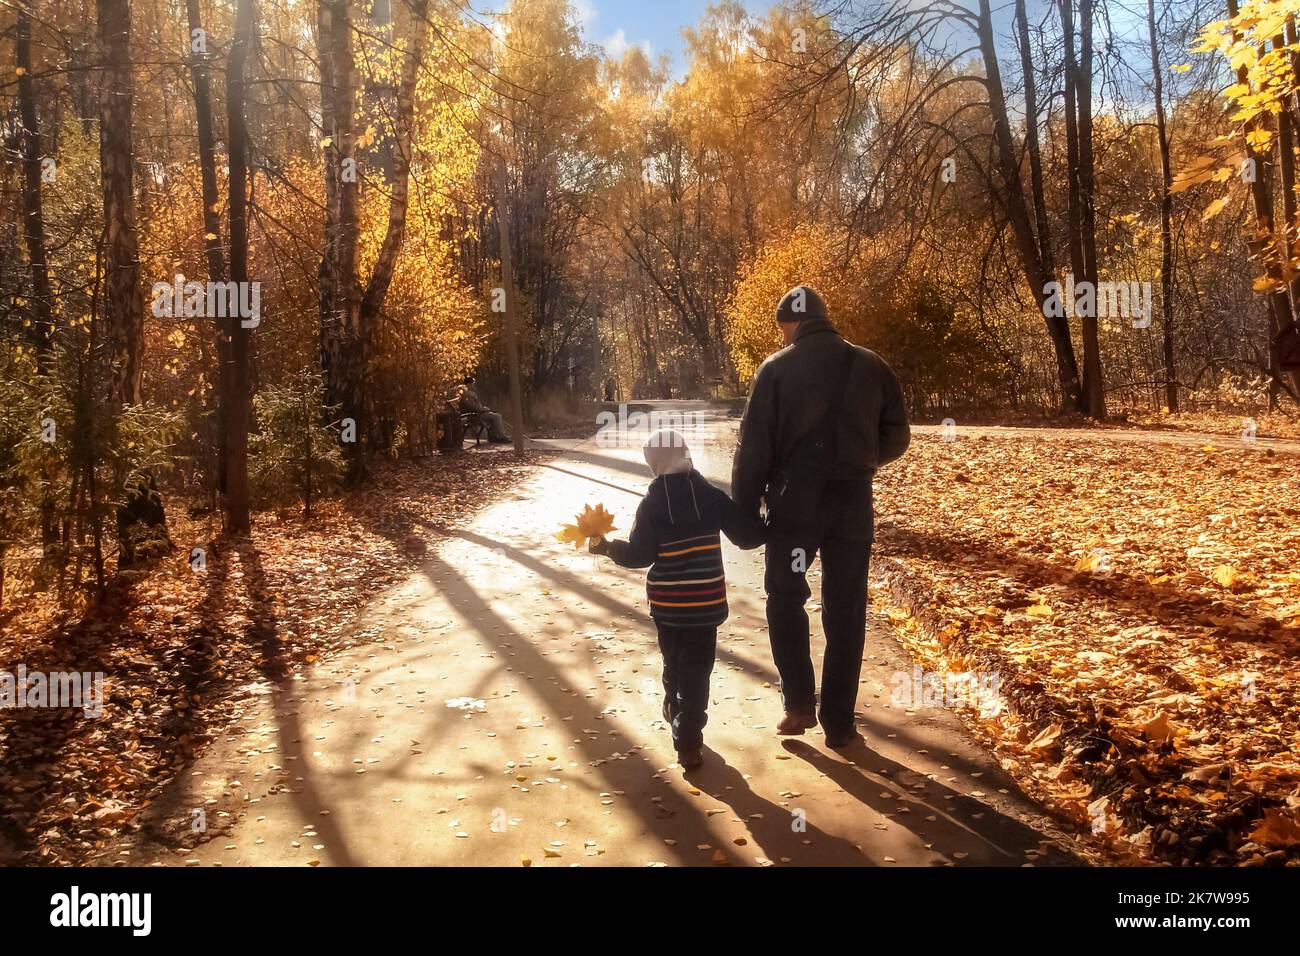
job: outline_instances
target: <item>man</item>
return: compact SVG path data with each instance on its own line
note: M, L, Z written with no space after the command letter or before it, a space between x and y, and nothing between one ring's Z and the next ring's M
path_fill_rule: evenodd
M512 436L503 416L485 406L478 397L474 388L475 378L472 374L464 378L461 386L457 389L454 401L460 411L476 414L484 421L488 429L488 438L491 443L504 443L512 441Z
M845 748L859 739L853 719L865 639L868 565L873 534L872 477L879 466L900 457L909 445L910 433L898 379L876 353L845 341L829 320L822 296L805 285L788 291L777 307L776 320L786 346L766 359L757 372L742 422L733 471L732 493L743 513L757 515L764 500L770 532L765 554L765 583L770 641L781 684L785 714L776 731L783 735L798 735L820 722L830 747ZM819 551L822 564L822 617L826 641L819 710L809 642L809 621L803 605L810 594L804 573Z

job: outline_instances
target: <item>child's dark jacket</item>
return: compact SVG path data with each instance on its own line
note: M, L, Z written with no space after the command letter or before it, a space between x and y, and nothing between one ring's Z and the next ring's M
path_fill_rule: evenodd
M658 625L686 628L717 626L727 619L728 607L721 549L720 531L739 547L749 550L764 542L764 528L757 520L745 516L726 493L712 485L696 471L665 474L653 479L639 508L628 541L610 540L608 554L619 565L630 568L649 567L646 583L651 615Z

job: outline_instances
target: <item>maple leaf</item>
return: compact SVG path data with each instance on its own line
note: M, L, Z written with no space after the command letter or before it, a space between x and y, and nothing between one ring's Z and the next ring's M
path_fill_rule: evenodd
M1300 845L1300 825L1293 816L1278 810L1269 810L1250 834L1250 839L1259 844L1272 847L1284 847Z
M1140 730L1147 739L1162 743L1167 741L1174 737L1178 729L1170 720L1166 713L1160 712L1157 716L1140 726Z
M603 537L615 528L612 515L601 504L597 504L594 508L589 505L585 506L583 512L577 516L578 526L582 533L588 538Z
M564 543L573 543L575 549L580 549L585 541L585 537L579 528L576 524L565 524L560 532L555 535L557 541Z
M556 534L556 540L565 543L572 543L576 549L581 549L589 539L594 539L603 537L615 528L612 515L600 503L595 506L585 505L581 513L575 516L575 523L563 525L562 530Z
M1026 746L1026 750L1044 752L1050 751L1057 746L1058 739L1063 730L1061 723L1054 723L1042 731Z

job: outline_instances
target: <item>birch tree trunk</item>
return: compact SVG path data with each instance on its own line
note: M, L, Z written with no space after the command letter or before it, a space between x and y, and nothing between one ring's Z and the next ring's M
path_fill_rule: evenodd
M327 405L337 406L345 423L343 447L351 483L359 481L365 474L365 413L364 396L365 342L361 326L361 298L358 271L358 171L355 153L355 79L351 40L352 26L348 0L318 0L318 44L321 80L322 124L329 143L324 150L326 195L325 240L320 272L321 361Z
M398 89L395 122L395 136L391 153L391 177L388 184L390 192L387 229L373 270L361 300L360 311L361 332L368 345L374 321L381 310L394 273L403 242L408 204L415 92L419 68L424 55L427 19L428 0L412 0L411 35L402 68Z

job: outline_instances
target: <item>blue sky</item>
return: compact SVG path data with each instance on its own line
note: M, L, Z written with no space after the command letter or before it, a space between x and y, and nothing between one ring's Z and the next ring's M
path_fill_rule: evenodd
M586 39L604 46L612 56L620 56L627 47L638 45L648 46L652 59L667 53L674 73L679 76L684 66L682 28L697 25L709 0L569 0L576 12ZM772 5L770 0L742 0L744 6L752 12L762 12Z
M710 0L569 0L587 41L601 45L611 57L618 58L628 47L642 45L655 60L662 54L668 56L672 75L680 79L685 73L684 42L681 35L683 27L697 27ZM1140 0L1127 0L1110 8L1110 24L1115 34L1115 41L1130 63L1134 72L1130 79L1142 84L1149 75L1150 66L1146 44L1145 4ZM1017 83L1019 65L1011 41L1011 0L993 0L994 20L1003 54L1004 82ZM1047 15L1049 0L1028 0L1030 19L1037 24ZM1180 47L1167 47L1162 54L1166 69L1174 63L1189 62ZM739 0L753 14L761 14L774 5L777 0ZM1103 46L1107 38L1107 20L1103 17L1096 22L1098 46ZM1177 87L1179 75L1166 72L1166 84ZM1141 89L1128 91L1141 98ZM970 43L969 33L963 33L963 40ZM1098 95L1109 96L1105 90Z

